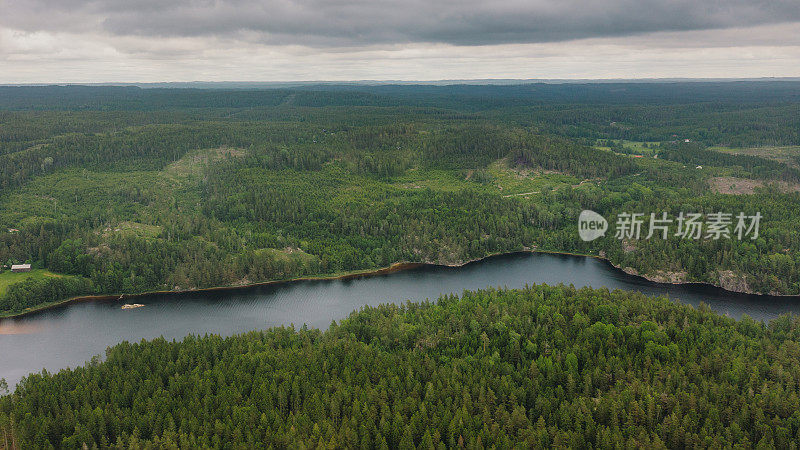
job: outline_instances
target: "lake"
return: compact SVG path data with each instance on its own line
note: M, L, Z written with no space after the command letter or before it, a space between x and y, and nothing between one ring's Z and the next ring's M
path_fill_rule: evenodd
M16 319L0 319L0 375L13 387L24 375L44 369L51 371L81 365L95 355L103 355L106 348L124 340L135 341L163 336L168 339L181 339L189 334L213 334L228 335L283 325L308 326L324 329L363 306L435 299L441 295L490 287L520 288L528 284L568 284L640 291L649 295L666 295L683 303L697 305L703 301L719 313L738 318L745 313L758 320L768 320L787 312L800 313L800 297L777 297L736 294L705 285L674 285L658 284L624 273L604 261L587 257L537 253L523 253L493 257L460 267L423 266L401 272L343 280L325 280L303 281L223 291L149 295L126 301L101 301L70 304ZM140 309L122 310L120 305L126 302L145 304Z

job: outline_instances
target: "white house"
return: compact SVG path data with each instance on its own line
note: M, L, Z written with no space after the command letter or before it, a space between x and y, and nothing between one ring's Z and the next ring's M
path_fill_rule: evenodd
M14 272L28 272L32 269L30 264L16 264L11 266L11 271Z

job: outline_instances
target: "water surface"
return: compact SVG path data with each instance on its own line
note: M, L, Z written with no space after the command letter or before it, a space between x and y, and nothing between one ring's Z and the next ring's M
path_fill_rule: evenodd
M493 287L519 288L533 283L564 284L637 290L650 295L667 295L684 303L695 305L704 302L720 313L738 318L745 313L759 320L768 320L787 312L800 313L800 298L760 296L730 293L710 286L657 284L626 274L603 261L587 257L547 254L516 254L494 257L458 268L425 266L397 273L346 280L306 281L249 288L242 290L146 296L135 299L146 307L121 311L119 301L86 302L67 305L17 319L0 319L0 376L13 386L26 374L46 369L50 371L81 365L95 355L104 354L105 348L125 340L136 341L163 336L168 339L181 339L187 335L212 333L226 335L290 324L326 329L332 321L347 317L351 312L366 305L435 299L443 294Z

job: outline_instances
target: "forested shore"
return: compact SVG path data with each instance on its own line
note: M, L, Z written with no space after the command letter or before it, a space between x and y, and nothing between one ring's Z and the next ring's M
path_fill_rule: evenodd
M798 212L800 176L791 151L774 160L766 149L758 156L738 153L734 146L798 145L796 85L789 83L754 83L746 94L726 85L705 84L706 94L680 84L561 87L422 87L353 89L310 87L305 90L223 90L56 87L0 88L0 259L6 266L27 262L54 275L5 284L0 272L0 314L11 315L71 297L190 290L373 270L400 262L459 264L490 255L530 249L601 256L629 272L659 281L707 283L737 291L779 295L800 295ZM619 213L729 213L762 214L764 218L758 239L659 239L624 241L611 236L584 243L577 235L577 215L590 208L612 221Z
M499 253L461 263L449 264L399 262L380 269L356 271L338 275L305 277L258 282L246 285L220 286L179 291L153 291L131 294L94 295L61 299L50 303L38 305L17 313L10 313L0 314L0 318L18 318L77 302L96 301L107 301L116 300L120 302L132 301L137 298L155 295L178 295L187 293L206 292L233 292L255 287L308 281L329 280L343 280L389 274L424 266L461 267L470 264L483 262L488 259L523 253L540 253L595 258L605 261L615 268L629 275L640 277L654 283L678 285L704 285L722 289L727 292L762 295L750 292L731 290L709 283L689 281L665 281L659 278L625 272L621 267L615 265L609 260L601 256L566 252L529 250ZM773 294L769 297L798 297L795 295Z
M93 360L84 367L28 376L11 395L0 397L0 433L17 447L75 447L156 448L241 446L253 448L290 445L381 448L508 447L612 447L616 446L725 448L733 446L789 448L800 436L800 348L800 323L786 315L765 325L748 318L733 320L709 311L631 292L540 286L519 290L486 290L442 297L438 301L364 308L325 331L281 328L229 337L191 336L177 343L160 339L111 346L103 360Z
M326 276L325 275L279 280L264 281L243 285L219 286L179 291L174 290L168 291L152 291L130 294L93 295L67 298L31 307L21 312L0 314L0 318L18 318L39 312L79 302L104 301L116 300L120 302L153 295L176 295L200 292L229 292L256 287L310 281L333 280L343 280L389 274L418 267L426 264L420 263L404 263L400 262L386 267L373 270L354 271L342 274Z

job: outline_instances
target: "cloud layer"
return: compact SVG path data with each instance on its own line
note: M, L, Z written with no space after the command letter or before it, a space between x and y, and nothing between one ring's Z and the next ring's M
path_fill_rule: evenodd
M256 81L387 79L408 80L514 78L770 77L777 76L800 77L800 3L796 0L512 0L501 1L457 0L428 1L416 0L75 0L0 0L0 83L229 80Z
M91 1L65 0L5 0L12 2L0 19L0 25L26 31L102 32L117 36L183 37L215 36L266 44L298 44L319 47L358 46L380 44L441 43L457 45L475 45L552 42L594 37L621 36L663 31L702 30L800 21L800 4L795 0L516 0L493 1L473 0L305 0L97 0Z

